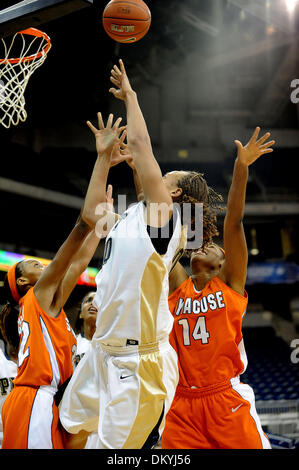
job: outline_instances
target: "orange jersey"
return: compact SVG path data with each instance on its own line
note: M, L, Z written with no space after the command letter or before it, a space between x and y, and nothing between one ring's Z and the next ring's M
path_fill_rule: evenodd
M73 364L72 357L75 357L76 351L76 339L63 308L56 317L52 317L41 309L35 295L32 287L23 298L19 301L19 315L18 324L20 339L20 343L18 357L18 371L17 376L14 380L14 385L36 387L47 385L57 389L62 384L73 374Z
M181 286L169 296L169 307L174 319L173 329L169 339L178 356L179 378L179 385L186 387L205 387L217 384L239 375L246 369L247 361L245 350L243 344L241 328L242 324L242 318L245 313L248 301L247 293L243 296L234 291L217 277L212 278L201 291L196 291L191 276Z

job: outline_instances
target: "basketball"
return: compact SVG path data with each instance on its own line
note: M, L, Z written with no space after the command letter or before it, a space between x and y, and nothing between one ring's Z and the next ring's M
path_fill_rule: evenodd
M111 38L117 42L124 43L130 43L137 42L146 35L150 27L151 21L151 13L147 5L141 0L111 0L104 9L103 16L103 25L106 32Z

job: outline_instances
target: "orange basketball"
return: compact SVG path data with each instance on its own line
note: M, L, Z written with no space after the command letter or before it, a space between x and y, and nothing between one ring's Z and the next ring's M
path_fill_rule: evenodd
M111 38L120 43L132 43L137 41L144 37L148 31L151 23L151 12L145 3L141 0L111 0L106 6L103 13L103 25L106 32Z

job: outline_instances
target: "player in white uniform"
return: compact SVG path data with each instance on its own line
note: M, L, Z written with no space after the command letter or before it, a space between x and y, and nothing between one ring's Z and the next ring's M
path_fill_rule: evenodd
M75 361L77 365L89 348L90 347L90 343L96 328L96 319L98 310L93 301L96 293L95 291L90 291L83 297L78 315L75 326L75 330L77 342L77 349Z
M76 333L78 333L76 337L77 341L77 349L75 361L76 368L80 361L84 356L91 346L91 342L96 326L96 319L98 310L93 301L95 296L96 291L89 291L84 297L81 303L79 314L76 322L75 329ZM98 433L95 431L89 435L84 449L92 449L97 447Z
M96 279L97 287L95 302L99 310L92 346L80 362L65 392L60 409L60 420L68 432L75 434L74 443L96 429L99 437L97 448L106 449L129 449L150 448L154 446L164 426L164 418L171 404L178 381L177 356L167 339L174 323L168 307L168 275L174 259L185 243L180 214L173 204L175 197L180 197L184 190L177 185L178 179L189 175L168 174L163 180L160 169L153 155L145 123L135 94L131 88L123 65L120 60L120 70L114 65L111 81L119 88L111 90L115 96L126 101L128 143L143 190L145 199L125 211L108 233L105 246L103 266ZM96 164L87 195L86 204L90 210L89 224L95 224L94 194L100 191L104 194L111 160L107 142L113 141L111 131L112 121L110 116L106 128L99 113L99 130L89 123L90 127L95 134L99 159ZM165 204L168 209L158 214L152 203ZM150 236L152 227L157 227L159 243ZM163 226L170 232L168 237L162 238ZM78 445L70 443L70 448Z

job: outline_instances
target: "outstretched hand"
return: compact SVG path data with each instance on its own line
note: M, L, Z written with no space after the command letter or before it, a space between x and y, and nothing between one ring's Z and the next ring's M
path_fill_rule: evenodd
M120 138L116 144L114 146L112 153L110 165L112 167L117 165L122 162L126 161L126 163L130 166L132 170L135 170L135 166L133 160L130 150L128 146L124 141L126 137L126 130L124 130Z
M113 125L114 115L112 114L109 115L106 126L104 124L101 113L99 111L98 116L98 120L99 130L89 121L86 123L93 133L96 139L96 144L97 152L99 156L105 155L110 158L114 146L117 142L121 133L126 127L126 126L119 127L121 122L122 118L117 119Z
M273 152L272 146L275 144L275 141L273 140L266 142L269 138L271 134L268 132L262 137L258 140L259 133L261 128L257 127L248 143L244 147L240 141L236 140L235 143L238 149L238 160L245 165L249 166L257 160L261 156L265 154Z
M109 89L109 93L110 92L117 98L123 100L125 100L127 92L133 91L131 86L122 60L120 58L119 60L119 68L116 64L111 71L110 81L117 87L115 88L113 87Z

